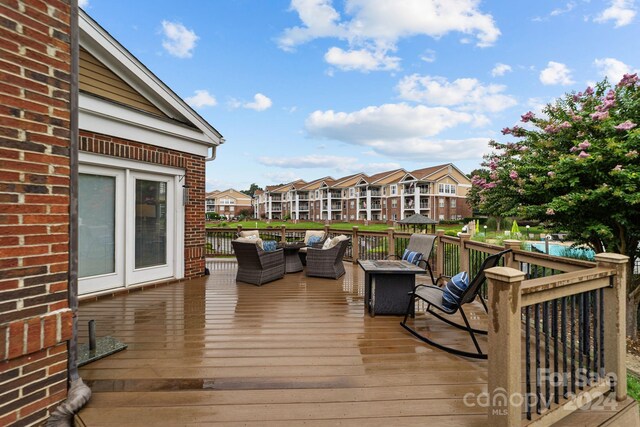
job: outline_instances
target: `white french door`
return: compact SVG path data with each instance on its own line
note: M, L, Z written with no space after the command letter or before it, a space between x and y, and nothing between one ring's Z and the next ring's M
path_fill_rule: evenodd
M182 200L182 187L178 185L178 176L173 169L163 174L161 168L155 166L155 171L143 172L124 167L105 167L92 164L81 164L79 170L78 200L79 216L78 242L79 246L78 262L79 294L85 294L170 278L181 278L183 274L183 227L180 223L184 220L182 203L178 204L176 200Z

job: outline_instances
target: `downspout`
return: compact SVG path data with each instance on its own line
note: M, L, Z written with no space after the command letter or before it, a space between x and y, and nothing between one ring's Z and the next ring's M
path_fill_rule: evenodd
M207 162L215 160L217 155L216 148L217 150L217 145L212 147L212 152L211 156L204 158L205 162ZM223 144L225 141L224 137L223 139L222 137L219 144Z
M78 305L78 157L78 143L79 133L78 120L79 38L78 5L77 0L70 0L70 15L71 70L70 77L71 83L69 104L70 108L70 148L69 152L70 172L69 197L70 201L69 212L69 263L68 286L68 305L72 312L72 336L68 343L68 374L69 388L66 400L60 404L47 420L46 426L73 426L73 416L87 403L91 396L91 390L83 382L79 375L77 367L77 347L78 325L77 315Z

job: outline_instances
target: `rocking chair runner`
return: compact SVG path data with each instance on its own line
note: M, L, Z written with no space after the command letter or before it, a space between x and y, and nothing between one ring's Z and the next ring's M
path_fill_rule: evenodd
M475 300L478 295L482 285L486 281L485 270L497 266L502 256L511 251L510 249L488 256L484 261L475 277L471 280L467 289L463 292L457 305L452 308L447 308L443 303L443 296L445 289L437 286L429 285L418 285L410 295L410 300L404 320L399 324L419 339L439 349L458 355L466 357L482 359L487 359L487 354L482 351L474 334L486 335L488 331L475 329L471 327L462 306ZM421 300L427 303L426 312L429 313L448 324L469 333L477 351L476 353L461 350L445 346L434 341L422 335L407 325L407 320L413 310L411 310L415 304L416 298ZM464 321L465 325L459 324L433 311L432 307L436 308L443 313L447 315L452 315L459 311ZM485 303L481 297L480 300L486 312L489 312Z

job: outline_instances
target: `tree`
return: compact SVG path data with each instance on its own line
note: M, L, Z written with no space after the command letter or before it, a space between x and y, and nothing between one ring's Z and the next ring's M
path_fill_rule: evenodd
M241 192L249 196L253 197L255 193L256 190L261 190L263 189L256 184L257 183L252 183L249 188L248 190L242 190Z
M501 214L541 220L552 230L566 232L573 241L590 246L597 252L615 252L630 256L628 275L627 333L635 337L637 328L637 308L640 301L640 290L633 279L633 265L639 254L638 245L640 238L640 131L636 124L640 122L640 88L637 75L626 75L614 88L605 80L593 88L589 87L583 92L571 93L544 108L545 117L538 118L530 111L520 118L526 125L503 129L501 133L515 137L515 141L506 143L490 142L495 152L485 157L484 172L473 177L474 195L485 209L504 209Z

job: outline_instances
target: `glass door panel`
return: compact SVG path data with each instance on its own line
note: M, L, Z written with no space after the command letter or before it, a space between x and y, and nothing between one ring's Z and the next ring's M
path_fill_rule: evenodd
M137 179L135 185L136 206L135 211L135 269L167 264L167 182Z

